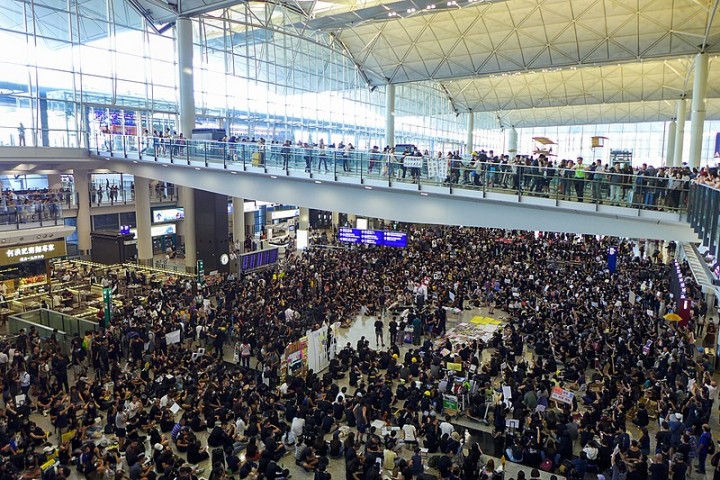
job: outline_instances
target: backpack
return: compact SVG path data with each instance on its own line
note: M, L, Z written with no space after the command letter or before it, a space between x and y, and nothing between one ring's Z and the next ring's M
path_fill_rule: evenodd
M713 455L711 459L711 464L713 467L717 467L720 460L720 453L717 453Z
M713 440L711 437L711 440L709 444L707 449L707 453L710 455L714 455L716 451L714 438Z

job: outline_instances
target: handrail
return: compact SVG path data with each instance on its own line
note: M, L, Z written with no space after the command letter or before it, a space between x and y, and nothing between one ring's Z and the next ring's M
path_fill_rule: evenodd
M95 155L201 167L248 171L256 173L277 174L332 180L348 177L379 186L386 183L388 187L400 184L414 185L419 191L424 186L443 186L451 189L479 190L485 197L494 193L510 193L520 198L529 196L552 199L556 201L584 202L625 207L642 210L655 210L682 212L686 211L689 180L649 172L628 174L616 171L591 171L589 167L564 169L550 163L546 165L473 161L467 158L456 158L387 154L377 151L344 150L309 146L300 147L276 144L243 143L114 135L96 136L90 150Z

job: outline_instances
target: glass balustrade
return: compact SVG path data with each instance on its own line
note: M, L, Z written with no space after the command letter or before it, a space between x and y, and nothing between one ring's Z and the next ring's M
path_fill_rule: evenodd
M354 178L377 185L392 187L400 184L417 185L418 191L424 186L442 186L453 190L460 189L481 191L485 196L496 193L551 199L557 202L587 203L656 211L683 212L687 210L689 182L678 178L625 174L614 172L578 172L574 169L561 169L554 166L539 166L485 162L474 162L468 158L453 160L443 157L424 157L368 151L251 143L233 143L205 140L194 140L114 135L104 135L90 139L90 151L97 155L212 168L252 171L258 173L293 175L341 181L346 178Z

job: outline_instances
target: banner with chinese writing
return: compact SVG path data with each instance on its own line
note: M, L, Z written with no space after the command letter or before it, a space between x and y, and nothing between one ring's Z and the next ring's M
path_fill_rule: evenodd
M60 257L67 255L65 239L60 239L30 244L9 246L7 247L0 247L0 265L4 266L41 260Z

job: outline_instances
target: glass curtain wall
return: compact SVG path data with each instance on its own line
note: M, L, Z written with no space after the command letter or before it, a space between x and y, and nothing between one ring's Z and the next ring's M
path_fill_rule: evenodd
M536 145L532 138L538 136L547 137L559 144L552 147L560 159L573 159L580 155L586 159L601 159L604 163L610 161L610 150L627 150L632 152L635 167L644 163L659 166L664 165L667 144L668 122L643 122L641 123L630 123L518 128L518 153L531 154ZM720 121L706 121L703 134L701 166L715 165L719 159L715 156L716 137L720 129ZM689 123L686 123L683 158L687 161L689 153L690 132ZM607 137L602 148L593 149L591 143L592 136L602 136Z

